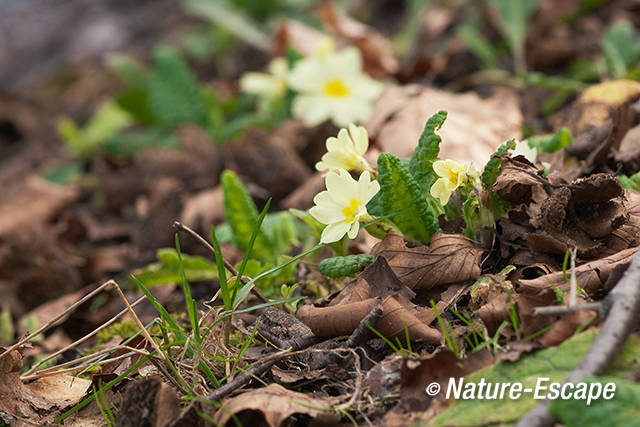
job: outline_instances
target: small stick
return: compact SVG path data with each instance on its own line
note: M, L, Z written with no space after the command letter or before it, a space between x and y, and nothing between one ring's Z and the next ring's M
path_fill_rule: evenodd
M575 263L576 257L576 246L570 249L571 266L570 287L570 295L569 306L572 307L577 304L577 284Z
M77 346L83 343L103 329L104 329L114 323L121 316L128 312L128 308L125 308L109 320L88 334L59 350L49 355L37 363L26 372L23 376L27 376L33 373L40 366L47 361L63 353L68 350ZM131 304L132 307L134 307L146 298L142 296Z
M94 290L70 306L58 315L38 329L34 332L23 338L0 354L0 359L29 341L34 337L44 332L57 323L58 321L71 312L75 311L76 308L100 292L109 285L114 282L110 280L104 283Z
M173 224L174 229L188 234L195 238L208 248L213 255L214 259L216 259L215 250L211 244L196 232L187 226L176 220ZM223 263L226 269L234 276L238 276L239 272L235 268L234 266L223 257ZM263 302L267 303L271 301L254 286L251 291L255 296ZM239 278L243 284L246 284L248 281L243 277Z
M576 304L572 306L565 305L557 306L552 306L536 307L533 314L538 315L547 316L562 315L582 310L599 310L601 306L601 302L596 302L594 303Z
M122 355L96 362L92 361L87 362L75 367L64 369L60 369L51 371L47 370L44 370L32 375L21 377L21 380L28 380L45 377L62 374L70 372L74 372L78 370L87 368L93 366L98 366L106 364L115 361L124 359L133 355L138 354L138 352L129 352ZM144 351L143 355L148 355L148 353ZM60 368L57 365L56 368Z
M346 347L351 348L363 345L374 335L369 326L374 326L378 319L382 316L383 312L381 305L378 305L373 309L363 318L358 326L345 343Z
M640 269L640 251L636 251L625 273L603 302L607 315L598 335L587 352L578 365L565 379L563 383L575 383L583 381L585 377L602 375L617 357L631 332L635 327L640 317ZM516 423L518 427L534 427L551 426L555 425L555 419L548 411L550 400L545 400L536 406Z

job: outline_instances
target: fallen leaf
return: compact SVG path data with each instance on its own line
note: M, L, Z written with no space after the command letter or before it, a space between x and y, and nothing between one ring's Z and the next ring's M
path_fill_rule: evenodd
M0 237L4 237L18 233L22 233L26 230L45 226L47 222L75 201L78 196L78 191L71 187L61 186L44 180L35 174L27 178L23 186L0 202Z
M91 381L63 374L54 376L40 378L27 385L23 384L19 377L19 373L22 366L22 360L18 351L14 350L8 355L4 355L4 349L0 349L0 419L7 420L13 423L23 422L27 424L34 424L41 425L51 423L60 411L77 403L84 397L91 384Z
M195 230L209 231L210 225L219 223L224 217L224 204L223 191L221 185L211 189L207 189L197 193L188 196L185 201L180 217L183 224Z
M396 86L390 85L374 104L373 113L364 125L372 138L375 138L380 149L402 158L411 157L425 125L425 119L441 110L448 110L447 120L438 133L444 142L441 146L439 157L454 159L460 162L472 162L478 167L484 165L500 143L508 139L520 137L522 118L517 97L514 92L505 89L499 90L490 98L482 99L475 93L456 94L418 85Z
M374 254L385 257L398 278L410 289L424 289L447 284L477 279L481 273L480 263L483 250L474 246L468 238L458 234L452 234L436 233L429 245L410 248L406 246L403 237L390 233L381 243L374 248Z
M339 38L342 38L354 45L361 51L363 59L363 68L367 73L376 78L383 78L396 73L399 68L399 64L390 41L376 30L340 12L330 3L322 3L318 9L317 12L325 27L329 33Z
M311 397L307 394L291 391L277 384L271 384L266 387L256 390L247 392L222 402L224 406L215 413L214 420L221 425L226 425L234 415L241 425L267 425L271 427L281 426L291 417L296 414L301 414L312 418L318 424L333 424L339 422L340 416L330 409L346 398L342 396L321 398L317 397Z
M139 426L162 427L167 426L177 419L181 408L181 401L172 387L158 379L153 379L142 379L131 382L127 387L124 393L122 404L117 413L117 425L125 427L130 426Z

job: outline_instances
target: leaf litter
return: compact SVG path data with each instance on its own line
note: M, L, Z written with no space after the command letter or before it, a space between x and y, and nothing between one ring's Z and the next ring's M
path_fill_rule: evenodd
M128 61L118 63L127 83L123 93L115 93L112 78L80 66L71 77L36 87L38 107L23 101L24 94L0 97L0 137L3 189L0 193L0 289L3 313L0 322L0 421L11 424L64 422L74 424L164 425L330 423L362 423L459 425L518 422L536 403L528 398L506 402L430 398L424 387L458 378L531 382L542 375L560 381L573 371L601 331L606 335L607 308L640 243L637 131L638 121L635 52L616 56L616 37L635 37L632 29L607 25L614 6L562 12L540 0L534 15L510 16L529 25L529 38L540 37L542 43L525 43L517 28L501 25L507 10L496 0L495 5L453 6L428 5L394 23L393 7L375 4L365 13L350 14L327 3L315 10L323 30L288 17L277 22L273 38L274 52L295 67L296 61L353 46L359 51L363 73L389 83L364 123L371 147L366 156L383 188L365 209L374 219L357 238L315 246L324 225L307 212L325 179L312 168L324 153L325 140L339 132L332 122L310 127L291 115L292 89L281 99L270 99L267 123L238 92L237 76L271 60L262 43L234 64L192 72L178 53L163 47L155 50L149 68ZM584 411L573 402L554 402L548 411L561 423L579 423L586 412L597 419L629 422L637 389L637 335L633 333L603 377L588 381L616 381L622 396ZM592 66L614 80L588 85L596 80L576 75L553 81L552 68L594 56L580 39L595 24L603 38L603 61ZM428 190L439 177L433 163L442 159L472 162L483 171L466 170L444 207ZM228 31L247 41L237 30L269 21L264 10L243 10L225 1ZM47 112L60 98L63 114L88 123L58 122L67 145L63 155L41 147L55 132ZM512 154L511 141L531 134L524 142L537 153L536 161ZM477 64L502 66L512 58L515 73L477 72ZM195 234L174 238L171 227L178 219ZM541 104L560 99L561 110L549 116ZM513 58L490 46L504 36ZM114 103L99 99L95 88L104 87ZM191 237L212 236L213 249ZM319 262L336 264L326 277ZM558 143L563 128L573 143ZM52 353L53 361L31 368ZM259 212L270 199L271 212ZM370 17L367 25L352 16ZM581 25L566 27L572 18Z

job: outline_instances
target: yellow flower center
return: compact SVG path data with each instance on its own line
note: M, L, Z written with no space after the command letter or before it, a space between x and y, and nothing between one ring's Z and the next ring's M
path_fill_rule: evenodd
M345 97L349 94L349 90L340 79L335 79L330 81L326 82L324 87L325 95L329 97Z
M351 199L348 206L342 209L342 213L345 217L345 223L351 223L355 221L355 218L358 212L358 210L361 204L361 202L355 199Z
M456 186L459 184L459 180L464 182L465 175L463 170L460 170L456 168L453 168L449 170L449 175L448 179L451 184Z

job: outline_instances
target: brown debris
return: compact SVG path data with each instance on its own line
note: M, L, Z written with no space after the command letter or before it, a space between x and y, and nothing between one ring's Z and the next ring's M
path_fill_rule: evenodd
M374 248L374 253L386 258L390 266L402 282L408 287L416 290L476 279L480 276L480 261L483 253L482 249L475 247L469 239L459 234L452 234L436 233L428 246L407 247L402 237L390 233L379 245Z

